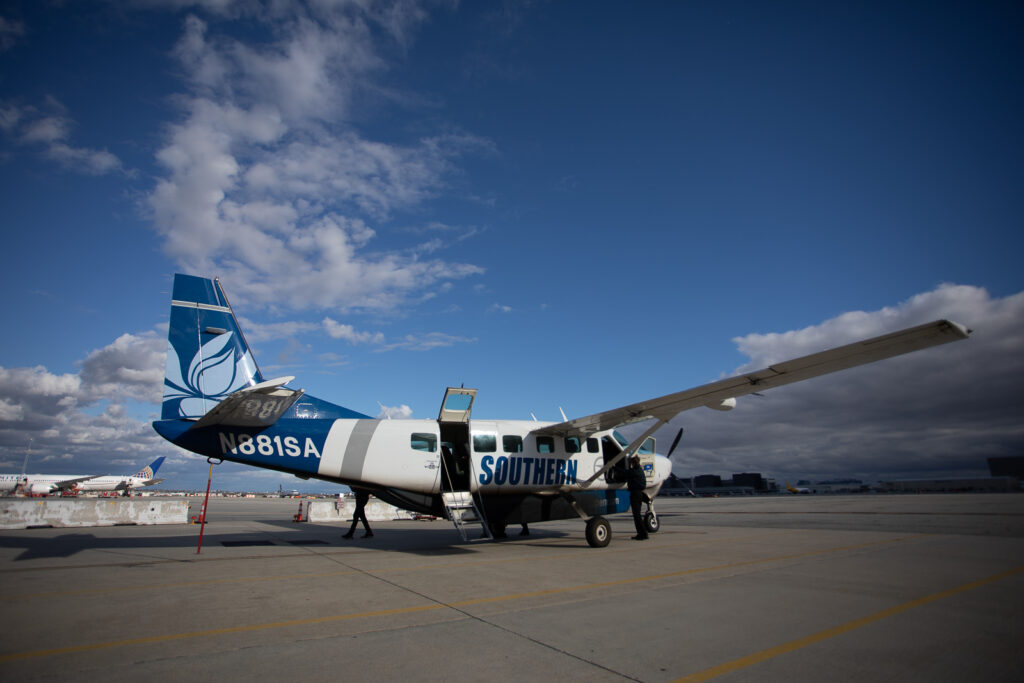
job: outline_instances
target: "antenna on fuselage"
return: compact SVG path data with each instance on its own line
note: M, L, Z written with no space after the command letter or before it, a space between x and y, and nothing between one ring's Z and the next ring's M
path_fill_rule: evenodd
M530 414L534 422L536 422L538 421L534 413L531 410Z
M564 422L567 422L568 420L561 406L559 406L559 410L561 415Z

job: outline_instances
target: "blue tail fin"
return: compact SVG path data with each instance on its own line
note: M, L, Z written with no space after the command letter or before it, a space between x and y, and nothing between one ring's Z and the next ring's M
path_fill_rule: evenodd
M149 480L154 478L156 473L165 459L165 456L161 456L148 466L136 473L133 477Z
M162 406L162 419L199 418L232 392L262 382L263 378L248 347L218 280L179 274L175 274L170 317L169 340Z

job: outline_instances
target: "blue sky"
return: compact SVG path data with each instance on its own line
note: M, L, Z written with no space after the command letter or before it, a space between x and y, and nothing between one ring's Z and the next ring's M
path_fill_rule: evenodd
M572 417L687 388L737 371L941 316L960 319L977 331L970 342L772 393L725 414L695 411L676 419L688 429L675 468L679 475L757 471L782 478L984 475L984 456L1020 454L1024 278L1021 274L1024 136L1024 11L1015 3L869 3L860 8L807 3L622 3L286 2L143 0L132 2L13 2L0 9L0 190L5 330L0 342L0 470L19 471L31 443L30 472L132 472L163 454L168 485L203 486L206 464L160 441L148 424L158 409L172 273L220 276L266 375L297 375L296 386L362 412L433 417L446 385L478 386L478 417L558 419L559 405ZM301 481L225 464L214 485L274 489Z

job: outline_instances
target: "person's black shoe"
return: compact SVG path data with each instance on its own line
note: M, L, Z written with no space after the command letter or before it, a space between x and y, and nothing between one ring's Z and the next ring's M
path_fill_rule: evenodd
M342 535L342 538L347 539L349 539L353 538L353 534L350 532Z
M364 533L363 538L372 537L374 536L373 532L367 531L369 532Z
M632 540L648 540L649 536L642 536L638 535L632 537Z

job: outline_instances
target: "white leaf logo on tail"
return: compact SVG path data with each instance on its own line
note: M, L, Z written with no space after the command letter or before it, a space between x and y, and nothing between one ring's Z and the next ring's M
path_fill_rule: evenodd
M255 364L248 350L242 355L235 354L238 345L234 343L234 331L216 336L200 348L189 364L186 377L182 376L180 359L173 345L169 345L164 401L180 400L178 414L182 417L192 417L204 415L213 404L223 400L228 395L251 384L251 379L255 374Z

